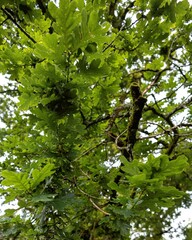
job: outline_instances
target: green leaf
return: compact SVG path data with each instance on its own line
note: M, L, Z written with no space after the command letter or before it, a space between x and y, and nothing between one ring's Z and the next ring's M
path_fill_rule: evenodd
M130 182L134 185L138 186L142 186L146 184L146 182L147 178L145 173L140 173L140 174L129 177L128 178Z
M170 4L169 12L169 16L172 23L176 22L176 0L172 0Z
M108 183L108 188L109 186L112 190L116 190L117 192L121 192L121 191L120 187L114 182L112 181ZM124 192L124 189L123 190Z
M49 1L48 8L49 10L51 15L52 15L53 18L56 18L57 17L58 9L56 5L51 1L50 3Z
M88 32L87 24L88 18L87 12L85 8L83 8L82 11L81 15L82 13L82 18L81 29L83 38L85 38L87 36Z
M5 170L3 170L1 174L4 179L1 184L5 186L9 186L14 188L20 191L27 191L30 187L28 175L27 173L20 172L16 172Z
M174 187L172 186L162 186L159 190L160 194L161 194L167 197L174 197L172 198L176 197L180 197L184 195L185 194Z
M125 218L128 219L126 218L130 218L133 213L132 210L130 210L126 208L112 208L112 210L115 214L120 215L121 215Z
M163 173L165 176L169 176L176 175L181 173L189 166L187 157L183 155L179 156L178 155L177 159L170 161L166 168L163 169Z
M148 63L146 67L153 70L161 69L163 66L164 65L163 56L159 57L158 59L154 59L151 63Z
M19 99L20 100L19 104L18 104L21 110L28 110L32 107L36 107L41 101L39 97L35 94L26 93L22 93L22 94Z
M88 26L89 31L92 33L94 33L95 29L96 30L98 26L98 12L95 10L94 10L90 13L89 17Z
M78 198L72 193L66 195L55 199L52 203L53 207L57 210L62 211L71 210L71 206L73 209L72 211L76 211L76 209L80 209L79 208L83 202L82 200Z
M52 175L54 172L55 165L50 163L49 163L44 166L44 167L40 169L36 169L32 170L32 179L30 180L31 184L31 187L34 188L37 186L48 177Z
M41 194L39 195L34 195L36 196L32 197L32 200L31 198L32 202L36 203L37 202L48 202L53 201L56 195L57 194Z
M157 158L156 159L153 155L149 155L148 158L147 164L149 164L151 168L154 168L158 171L161 165L161 160L162 162L164 158L165 160L166 161L168 157L165 155L166 156L161 156Z
M123 171L127 173L128 175L133 176L140 174L140 170L138 165L138 161L137 160L131 161L133 162L128 162L126 158L122 156L120 157L120 161L125 165L121 167Z

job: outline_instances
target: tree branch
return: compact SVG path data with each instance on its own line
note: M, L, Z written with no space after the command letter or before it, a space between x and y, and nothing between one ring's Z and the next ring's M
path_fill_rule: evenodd
M166 70L170 70L170 68L165 68L165 69L158 71L151 83L151 84L147 86L147 88L143 91L142 96L143 96L157 83L163 72L168 71Z
M127 160L130 161L132 160L132 150L135 144L136 140L136 134L138 130L139 123L142 116L142 112L144 107L147 100L146 98L142 97L142 96L139 85L135 83L132 83L131 88L130 86L133 103L132 112L129 118L128 128L127 133L127 144L129 145L130 159Z
M97 205L95 203L90 197L89 199L90 201L96 209L103 213L103 214L108 216L112 214L106 212L103 210Z
M13 92L18 92L19 94L19 90L17 89L11 89L13 90L10 89L8 90L0 91L0 94L6 94L4 93L9 94Z
M73 160L73 161L77 161L83 157L83 156L87 155L95 149L100 146L104 144L105 142L106 144L106 140L104 140L94 146L90 148L85 151L78 157Z
M125 25L122 25L120 29L119 30L119 31L116 35L114 39L101 51L104 52L108 49L108 48L112 46L112 45L120 35L120 34L123 29ZM127 29L131 28L133 25L140 21L141 18L142 20L143 16L142 16L136 20L127 27Z
M173 133L173 138L171 143L168 148L166 153L169 155L171 154L174 149L175 148L180 136L178 129L178 126L175 126L171 120L170 116L166 116L163 114L157 111L154 107L148 106L146 110L150 110L156 115L160 117L166 121L168 125L170 125L171 128Z
M43 14L43 15L47 12L47 8L44 4L42 0L36 0L36 2L41 10Z
M119 106L114 109L112 114L111 115L109 114L103 116L99 116L99 117L93 120L87 120L83 113L81 109L80 108L80 112L82 119L83 123L86 127L86 129L87 129L92 126L106 120L110 120L109 122L108 129L107 127L106 132L110 130L116 118L122 118L128 115L128 112L127 112L124 114L119 114L121 111L126 110L128 111L130 109L130 105L128 104L124 104L120 106Z
M11 15L7 10L2 7L1 8L1 9L3 12L7 17L9 19L19 28L22 33L24 33L25 37L26 35L28 39L29 38L33 43L36 43L36 41L22 28Z
M183 109L188 105L191 103L192 103L192 97L190 98L186 101L187 102L182 103L179 105L171 112L167 115L167 118L169 118L179 111Z

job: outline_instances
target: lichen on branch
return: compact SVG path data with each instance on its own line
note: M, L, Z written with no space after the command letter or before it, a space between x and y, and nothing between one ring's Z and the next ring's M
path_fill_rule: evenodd
M132 150L136 141L136 135L141 117L142 117L142 111L147 100L147 99L143 97L141 91L140 92L140 87L137 83L133 82L130 87L131 94L133 102L131 116L130 114L129 120L127 134L127 143L129 147L129 151L132 152ZM128 159L131 160L133 159ZM131 155L132 157L132 154Z

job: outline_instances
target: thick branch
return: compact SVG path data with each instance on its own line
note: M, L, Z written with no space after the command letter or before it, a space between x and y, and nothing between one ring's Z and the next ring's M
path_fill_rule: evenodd
M119 2L116 0L115 1L110 3L109 10L109 20L112 24L113 27L118 29L120 30L123 26L124 24L123 23L126 18L126 14L128 13L129 9L133 8L134 4L134 1L129 3L129 5L122 10L124 11L118 11L117 7L118 7L117 3ZM115 15L115 11L118 12L118 16Z
M147 99L143 97L142 96L140 89L140 88L137 84L133 83L131 86L131 93L133 100L133 105L132 112L130 116L129 121L127 133L127 143L129 146L130 152L132 152L133 147L136 141L136 134L138 130L139 123L142 116L142 112ZM133 159L129 159L127 160L131 160Z
M47 8L44 4L42 0L36 0L36 2L41 10L43 14L43 15L47 12Z
M113 18L114 14L116 8L117 0L115 0L115 1L110 3L109 10L109 16L112 16Z
M112 133L108 133L111 138L112 141L114 141L117 147L128 161L132 161L133 159L132 151L135 143L136 141L136 134L138 130L139 123L142 116L142 112L147 99L143 97L142 96L139 85L138 85L134 82L133 82L130 88L132 97L133 100L131 113L129 113L129 121L127 129L127 138L124 142L120 137L124 132L118 136ZM123 174L123 172L121 168L120 167L119 173L114 180L114 182L118 185L121 178L121 174ZM111 199L115 199L117 195L117 191L113 190L111 195ZM121 166L123 165L121 162Z
M181 123L177 126L180 127L192 127L192 123Z

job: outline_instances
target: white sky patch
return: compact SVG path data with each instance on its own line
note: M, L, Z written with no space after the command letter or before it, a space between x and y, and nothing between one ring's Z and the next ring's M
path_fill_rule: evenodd
M189 206L191 207L187 209L183 208L179 208L178 211L181 211L181 215L172 222L171 227L172 225L173 229L174 229L178 230L174 233L173 234L173 238L170 239L173 240L185 240L184 236L183 236L180 228L177 227L182 226L182 228L184 228L188 226L192 223L192 206ZM169 234L167 233L165 234L164 235L164 236L166 240L170 240Z

